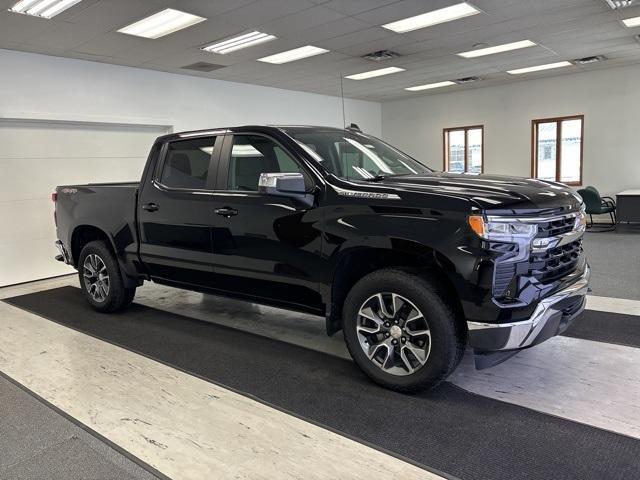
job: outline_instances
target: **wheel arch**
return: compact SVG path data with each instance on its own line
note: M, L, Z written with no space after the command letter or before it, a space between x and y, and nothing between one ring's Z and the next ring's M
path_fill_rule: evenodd
M124 283L127 288L136 287L142 285L142 280L129 276L126 272L123 264L117 253L114 239L106 232L102 229L94 225L86 224L75 226L71 236L71 256L73 264L76 268L79 268L78 262L81 252L85 245L92 241L104 241L108 249L113 255L116 262L120 268L120 275Z
M85 224L74 227L71 237L71 255L73 263L77 268L80 254L85 245L92 241L103 240L111 252L115 257L115 249L113 241L105 231L94 225Z
M373 244L354 246L344 249L336 260L331 279L329 308L327 309L326 322L327 334L332 335L342 329L342 311L344 302L349 292L356 283L365 276L377 270L388 268L393 268L425 278L435 285L441 294L454 311L459 327L466 331L466 324L460 300L450 276L455 270L455 265L439 252L427 246L412 241L386 238L391 241L391 245L387 246Z

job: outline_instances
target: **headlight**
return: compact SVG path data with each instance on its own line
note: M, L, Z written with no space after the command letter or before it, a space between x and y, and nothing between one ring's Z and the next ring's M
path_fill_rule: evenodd
M518 239L535 237L537 230L537 225L515 221L507 218L503 219L499 219L493 218L487 221L482 215L472 215L468 217L468 222L473 231L482 238L489 240L514 242Z

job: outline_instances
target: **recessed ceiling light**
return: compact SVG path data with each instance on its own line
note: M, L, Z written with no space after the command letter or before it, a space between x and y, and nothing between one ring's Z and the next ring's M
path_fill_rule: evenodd
M213 53L224 54L230 53L234 51L249 47L276 39L276 36L256 31L252 31L252 32L231 38L224 41L215 43L202 48L202 50L208 51Z
M205 18L169 8L168 8L157 13L118 30L118 32L151 39L156 39L161 37L191 26L206 20Z
M472 50L465 52L458 53L457 55L466 58L471 58L500 53L534 46L538 45L536 43L529 40L522 40L524 41L519 41L495 46L476 50Z
M258 59L258 61L275 64L281 64L317 55L330 51L325 49L309 45L307 46L301 47L276 54Z
M14 5L10 10L10 11L49 19L76 4L82 0L21 0Z
M435 83L409 87L405 88L405 90L410 91L418 91L431 89L443 87L448 86L455 85L455 82L449 81L444 81Z
M637 27L640 26L640 16L636 17L634 17L626 19L623 19L622 22L626 27L631 28Z
M480 10L464 2L458 4L443 8L382 25L383 28L399 33L403 33L455 20L480 13Z
M514 75L527 73L545 70L558 68L563 67L570 66L573 64L567 61L558 62L554 63L535 66L512 70L507 71L507 73Z
M395 67L388 67L386 68L378 69L370 71L360 73L346 76L345 78L355 80L361 80L386 75L403 71L406 69Z

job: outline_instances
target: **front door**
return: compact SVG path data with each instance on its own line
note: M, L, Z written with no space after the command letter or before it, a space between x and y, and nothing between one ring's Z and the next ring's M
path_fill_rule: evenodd
M152 180L145 183L138 199L138 216L140 228L140 256L154 278L167 281L209 287L213 279L212 252L212 224L214 200L212 193L223 135L171 140L162 147L158 164Z
M252 297L274 300L313 310L322 307L316 281L321 263L321 236L315 225L319 221L318 210L294 198L266 195L258 192L258 181L261 173L300 172L308 179L308 191L313 189L312 177L304 169L298 161L279 144L270 138L260 134L234 134L226 137L221 158L219 173L214 200L214 268L220 288Z

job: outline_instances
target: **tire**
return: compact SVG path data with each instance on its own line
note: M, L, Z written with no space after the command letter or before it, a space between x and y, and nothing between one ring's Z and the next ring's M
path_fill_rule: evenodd
M382 269L369 274L356 283L347 296L343 309L343 332L348 349L354 361L365 374L383 387L402 392L412 392L435 387L450 375L457 366L464 352L465 344L464 337L456 323L454 312L438 292L434 281L396 269Z
M80 254L78 265L79 280L82 291L89 304L97 311L108 313L115 312L126 307L132 302L135 295L136 288L125 288L118 263L114 255L103 241L92 241L84 246Z

